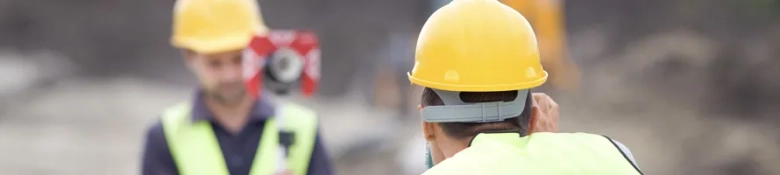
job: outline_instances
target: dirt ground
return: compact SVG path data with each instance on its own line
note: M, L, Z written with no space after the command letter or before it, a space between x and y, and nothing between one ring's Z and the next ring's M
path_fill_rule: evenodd
M23 174L27 175L48 174L138 174L141 148L145 129L156 119L159 112L165 107L188 98L192 91L189 87L166 86L161 83L127 79L110 80L71 80L33 93L17 101L26 105L14 105L14 109L4 108L0 116L0 156L0 174ZM330 99L329 102L316 102L302 103L320 111L322 129L330 154L335 157L341 157L352 152L369 155L382 149L384 142L394 138L390 128L397 128L394 116L385 115L381 112L366 110L366 106L357 102L345 103L346 99ZM349 171L348 167L339 170Z
M166 106L187 98L191 91L186 87L167 85L163 83L133 79L96 80L74 79L38 91L17 101L25 105L17 105L12 109L5 108L0 115L0 156L0 174L58 174L69 175L138 174L140 153L143 132L161 110ZM630 147L641 167L648 174L757 174L780 174L780 153L776 136L777 130L763 124L701 117L700 113L684 105L685 101L665 103L651 103L633 106L631 101L610 101L583 95L568 95L567 98L558 98L562 106L561 129L570 132L589 132L609 135ZM319 111L322 116L322 127L329 150L334 157L338 173L343 175L372 174L380 175L401 174L420 171L403 163L417 162L422 163L422 155L402 157L417 145L423 150L424 143L414 136L418 135L419 122L412 120L400 121L391 112L368 108L358 97L349 96L344 98L308 100L302 103ZM592 105L577 105L588 101ZM305 101L294 97L294 101Z

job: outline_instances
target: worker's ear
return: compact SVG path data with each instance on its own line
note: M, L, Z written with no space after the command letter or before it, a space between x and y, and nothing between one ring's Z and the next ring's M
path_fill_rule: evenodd
M183 58L185 62L191 62L199 55L196 52L188 49L182 49L181 52Z
M194 51L187 49L182 49L181 52L182 55L185 60L186 61L191 60L197 55Z
M423 134L426 141L431 142L433 142L435 139L434 133L438 126L436 123L425 122L423 119L422 124ZM418 104L418 111L420 111L424 108L423 107L421 104Z
M187 67L191 70L194 68L194 61L197 56L197 55L194 51L187 49L182 49L181 52L183 59L184 60Z
M434 135L437 125L436 123L433 123L422 121L423 137L424 135L425 140L429 142L433 142L435 139L435 135Z

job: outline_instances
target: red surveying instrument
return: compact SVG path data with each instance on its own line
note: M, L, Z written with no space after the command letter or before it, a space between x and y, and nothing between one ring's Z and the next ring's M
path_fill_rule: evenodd
M320 78L320 58L321 54L318 39L315 33L307 30L271 30L265 35L259 35L255 36L244 53L243 62L245 84L248 90L251 95L257 97L262 94L262 90L266 89L277 94L284 95L288 94L295 86L300 86L301 93L305 96L309 97L313 96L318 86Z

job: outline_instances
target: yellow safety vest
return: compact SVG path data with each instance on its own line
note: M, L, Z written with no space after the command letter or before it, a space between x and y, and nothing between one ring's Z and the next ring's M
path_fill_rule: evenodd
M536 133L522 138L516 133L495 133L493 134L480 134L473 139L469 148L463 150L452 157L436 165L424 173L424 175L473 175L477 174L494 175L514 175L518 174L541 175L640 175L641 173L609 139L603 136L583 133Z
M317 127L316 113L311 110L294 104L285 104L277 107L277 116L269 118L266 122L262 137L257 149L250 172L251 175L271 175L275 173L281 162L296 175L302 175L307 174L308 166L316 137ZM182 103L165 110L162 116L162 125L170 151L181 175L230 175L218 142L208 121L202 121L192 122L190 112L192 108L191 103ZM287 151L286 161L279 161L283 156L279 146L280 130L294 133L293 142ZM279 119L287 121L278 126Z

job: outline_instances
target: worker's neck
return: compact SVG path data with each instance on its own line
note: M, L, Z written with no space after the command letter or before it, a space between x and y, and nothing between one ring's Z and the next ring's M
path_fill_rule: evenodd
M439 148L442 151L443 155L447 158L449 158L453 156L459 152L469 147L470 139L454 139L447 141L447 143L441 144L440 143Z
M209 109L213 114L213 116L218 123L227 130L232 133L238 133L246 124L248 120L250 111L251 113L253 102L252 98L245 97L235 102L230 103L222 102L218 100L210 98L206 99L206 104Z

